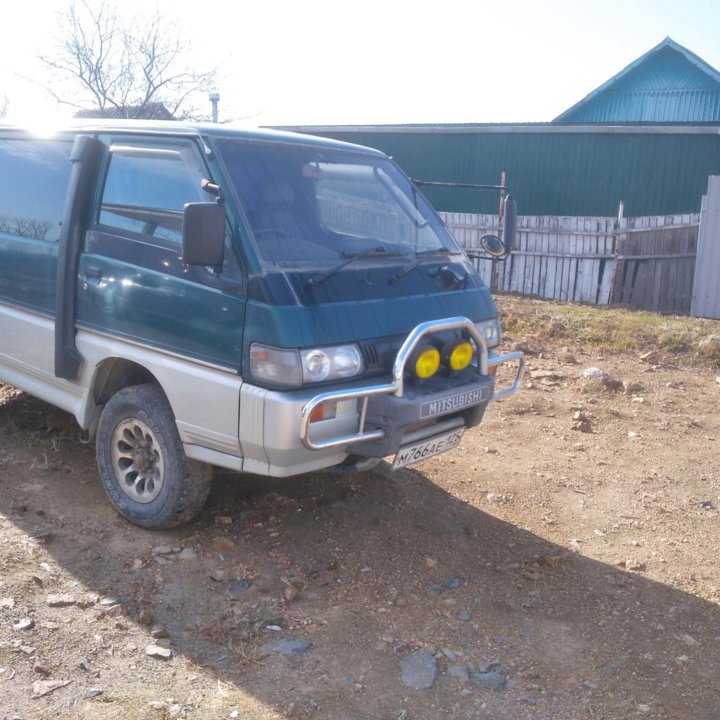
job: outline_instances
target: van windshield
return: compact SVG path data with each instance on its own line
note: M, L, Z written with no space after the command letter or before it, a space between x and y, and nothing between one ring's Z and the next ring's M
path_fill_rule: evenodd
M426 254L434 252L459 252L457 246L425 199L389 159L357 153L289 145L223 141L220 145L223 158L254 236L260 256L267 264L300 267L307 265L334 265L346 258L360 255L370 257ZM370 253L379 248L382 253Z

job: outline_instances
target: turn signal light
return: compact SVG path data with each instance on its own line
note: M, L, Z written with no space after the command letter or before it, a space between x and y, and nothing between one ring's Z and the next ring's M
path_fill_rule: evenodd
M337 403L333 402L318 405L313 409L310 415L309 422L312 423L324 420L335 418L337 414Z

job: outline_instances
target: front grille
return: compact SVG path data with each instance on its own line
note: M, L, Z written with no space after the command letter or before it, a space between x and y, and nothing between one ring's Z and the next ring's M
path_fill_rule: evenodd
M403 335L394 336L360 342L360 347L365 363L367 374L375 374L391 372L398 352L407 336ZM442 342L463 337L462 333L454 331L439 333L432 333L426 336L427 341L435 343L440 346Z
M361 344L361 349L367 371L371 371L381 369L382 365L379 351L378 350L374 343L369 342Z

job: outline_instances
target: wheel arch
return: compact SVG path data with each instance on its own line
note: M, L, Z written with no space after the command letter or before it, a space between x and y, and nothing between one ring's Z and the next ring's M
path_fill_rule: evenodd
M91 414L87 430L91 439L95 436L100 415L104 406L110 398L123 388L148 382L152 382L162 389L161 385L155 375L143 365L127 359L118 357L110 357L104 359L96 366L91 385L91 391L94 408Z

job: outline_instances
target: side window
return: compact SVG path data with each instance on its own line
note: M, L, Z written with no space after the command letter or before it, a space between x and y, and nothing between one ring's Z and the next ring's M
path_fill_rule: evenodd
M66 192L71 171L70 153L72 145L69 141L22 139L0 139L0 233L51 242L59 241Z
M204 199L200 184L202 173L189 147L167 149L113 146L111 150L110 160L98 219L101 224L173 242L180 243L182 236L182 214L185 203L198 201Z

